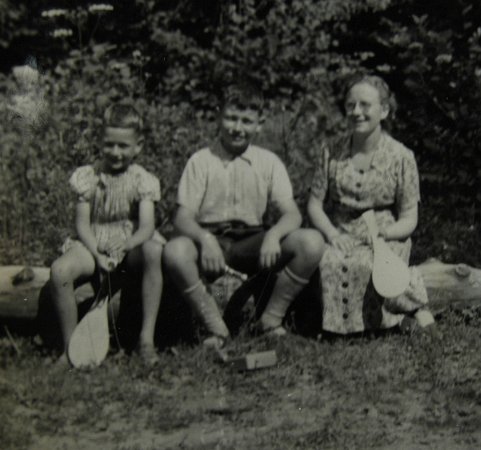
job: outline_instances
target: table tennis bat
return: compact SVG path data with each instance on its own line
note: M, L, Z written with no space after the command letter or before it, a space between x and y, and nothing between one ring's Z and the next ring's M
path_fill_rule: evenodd
M386 298L394 298L404 293L408 286L410 281L410 273L407 265L399 256L395 254L384 240L378 234L378 229L373 210L369 210L362 215L367 225L373 244L373 260L372 279L374 287L378 294Z
M110 297L110 274L105 272L100 272L100 286L96 298L90 308L85 315L76 326L69 342L67 354L70 362L75 368L99 366L108 353L110 340L108 320L108 305ZM113 260L111 263L112 269L117 265Z

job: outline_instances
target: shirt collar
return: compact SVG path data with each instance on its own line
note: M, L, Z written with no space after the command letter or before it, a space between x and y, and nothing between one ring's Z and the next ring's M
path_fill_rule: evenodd
M233 161L237 159L243 160L252 165L253 157L253 146L250 144L247 148L242 154L235 157L231 159L231 158L227 151L223 147L219 139L217 139L211 147L213 153L217 156L223 161Z

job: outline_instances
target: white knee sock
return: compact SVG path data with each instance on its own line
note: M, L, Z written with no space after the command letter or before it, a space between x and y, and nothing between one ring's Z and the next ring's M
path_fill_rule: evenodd
M184 298L185 298L194 310L196 314L200 317L209 332L216 336L225 337L229 337L229 332L221 315L215 300L207 291L201 280L200 279L197 283L183 291Z
M271 296L265 310L260 319L262 327L265 330L275 328L280 326L288 308L294 299L307 284L309 280L298 276L295 274L286 266L279 274Z

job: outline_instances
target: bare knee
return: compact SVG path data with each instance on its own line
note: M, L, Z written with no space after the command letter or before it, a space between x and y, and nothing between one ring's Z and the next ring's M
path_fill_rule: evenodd
M163 259L164 265L168 268L173 269L181 267L187 263L191 263L193 261L197 261L198 254L195 245L191 239L186 237L177 237L167 243L163 251Z
M307 264L317 264L321 259L326 247L326 243L323 237L317 230L311 229L300 229L293 233L292 237L293 241L293 251L296 257L302 258Z
M51 267L50 278L52 283L56 286L64 286L75 281L73 271L69 263L65 259L61 257L54 261Z
M142 243L142 254L144 261L147 266L156 266L154 265L160 266L161 262L163 247L164 247L162 243L154 240L150 240Z

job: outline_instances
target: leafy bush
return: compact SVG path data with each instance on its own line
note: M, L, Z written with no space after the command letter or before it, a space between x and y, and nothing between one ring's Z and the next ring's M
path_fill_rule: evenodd
M394 129L395 136L416 152L422 175L423 208L421 217L419 258L432 254L450 259L464 254L449 251L459 234L476 238L480 196L476 181L481 173L481 158L478 154L481 62L480 31L477 25L481 7L473 0L454 0L449 7L449 16L433 2L418 3L413 0L289 0L247 0L231 3L216 0L206 3L183 0L178 2L120 1L112 5L84 1L56 3L55 10L49 0L38 0L28 3L0 2L0 20L6 31L0 44L8 53L18 46L25 56L35 54L41 75L35 99L43 101L45 111L34 128L20 126L9 109L1 110L2 155L0 201L0 263L50 263L64 237L72 233L73 198L66 194L68 174L78 165L91 161L98 153L100 115L110 101L130 97L145 117L146 146L138 161L160 178L164 197L158 209L158 225L169 234L169 216L174 206L177 182L187 157L207 142L215 135L216 96L223 81L245 74L259 83L266 93L270 114L258 141L278 153L287 164L299 203L305 203L319 140L344 128L340 106L340 80L358 69L374 71L384 76L397 94L402 105ZM25 99L25 90L6 65L0 79L0 98L19 112L14 99ZM446 228L442 233L429 227L435 223Z

